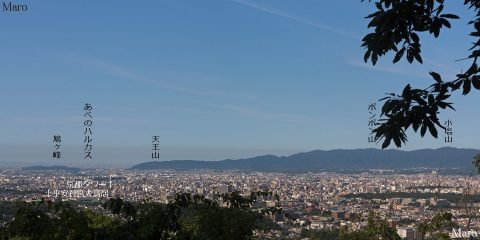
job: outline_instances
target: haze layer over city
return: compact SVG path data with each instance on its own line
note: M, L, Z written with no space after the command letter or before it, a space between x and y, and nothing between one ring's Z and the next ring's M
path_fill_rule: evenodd
M184 1L163 0L154 2L24 1L3 1L0 6L0 27L4 33L0 39L0 107L0 239L282 239L369 240L480 239L480 162L478 94L480 87L480 69L476 62L480 54L480 1L400 0L349 1L232 0Z

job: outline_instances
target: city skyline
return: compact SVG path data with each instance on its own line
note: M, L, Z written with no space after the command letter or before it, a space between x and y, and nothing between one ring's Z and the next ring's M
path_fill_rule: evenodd
M466 57L470 44L466 34L472 30L468 19L452 20L452 29L441 32L439 40L427 35L422 36L424 64L391 63L392 56L383 57L376 66L363 62L364 49L360 47L362 36L368 33L366 16L371 13L373 6L365 3L348 1L323 2L307 1L297 4L287 1L266 1L226 0L222 1L163 1L144 6L117 2L114 7L107 3L69 2L56 3L30 2L28 11L20 13L1 13L0 27L7 33L0 41L2 81L0 100L3 112L0 116L0 158L4 165L40 165L51 164L102 167L128 166L151 160L151 136L160 135L160 160L190 159L195 160L216 160L246 158L265 154L286 155L313 150L350 149L381 147L368 142L368 105L384 96L385 92L399 92L408 83L420 88L432 84L428 71L435 71L451 77L468 64L456 60ZM442 132L437 140L428 135L424 139L408 131L409 140L403 150L446 147L480 148L474 138L480 131L474 123L478 116L474 100L478 92L464 97L457 93L451 98L457 111L445 111L440 114L441 121L451 120L454 124L454 143L444 143ZM84 106L87 102L93 105L93 160L83 159ZM62 135L62 158L52 159L53 135ZM445 11L469 17L461 3L451 3Z

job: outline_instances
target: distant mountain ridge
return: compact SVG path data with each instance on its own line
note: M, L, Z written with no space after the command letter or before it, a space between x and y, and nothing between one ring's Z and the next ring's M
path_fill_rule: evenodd
M398 169L421 168L464 168L471 169L473 157L480 152L480 150L472 149L463 149L447 147L436 149L424 149L408 151L397 150L363 149L344 150L340 149L336 150L316 150L308 152L300 153L289 156L281 156L267 155L244 159L235 160L209 161L183 160L161 161L146 162L134 166L129 169L133 170L145 170L164 169L185 170L200 169L223 170L267 171L284 172L302 172L327 170L326 171L345 169L345 170L366 169Z

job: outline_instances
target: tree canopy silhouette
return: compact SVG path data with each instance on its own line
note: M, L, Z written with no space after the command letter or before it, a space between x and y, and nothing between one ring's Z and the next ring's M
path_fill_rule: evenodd
M57 201L46 201L42 200L34 203L19 203L13 219L4 226L0 226L0 239L43 239L47 240L74 239L82 240L87 239L121 240L136 239L209 239L214 240L228 239L237 240L252 239L255 230L264 230L266 221L269 215L283 210L277 206L279 198L271 192L265 192L259 191L245 197L236 192L215 196L211 200L201 195L194 195L187 193L177 193L169 203L161 203L149 201L131 203L120 198L110 198L103 203L87 209L78 206L74 207L69 202ZM276 199L276 207L266 209L253 207L259 198Z
M392 140L398 148L407 141L406 130L411 127L423 137L428 130L433 137L438 138L438 128L447 129L438 118L439 110L449 108L453 110L452 103L447 101L453 92L462 89L464 95L468 95L472 88L480 89L480 69L476 62L480 54L480 0L464 0L465 7L475 12L475 18L468 23L472 25L473 31L469 34L475 39L469 53L464 60L469 60L469 65L466 72L461 72L453 79L443 79L440 73L430 72L434 83L424 89L418 88L412 88L409 84L404 88L401 94L390 93L385 97L379 100L384 102L381 111L381 118L377 127L371 131L378 142L382 142L382 148L388 147ZM362 45L366 50L364 57L365 62L371 61L374 66L379 58L390 52L394 53L393 64L404 58L410 63L416 62L423 63L421 52L421 39L419 33L428 33L437 38L445 28L451 28L450 20L459 19L457 15L443 12L446 0L378 0L374 2L377 10L365 18L371 19L367 28L374 30L362 39Z

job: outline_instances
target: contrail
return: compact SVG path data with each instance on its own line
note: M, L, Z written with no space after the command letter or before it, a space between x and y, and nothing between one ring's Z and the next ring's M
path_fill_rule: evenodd
M360 40L360 37L350 34L340 30L333 28L321 23L315 22L305 19L294 16L268 7L263 6L253 3L242 0L228 0L232 2L233 2L249 7L277 16L292 20L293 21L304 24L312 26L316 28L336 34L348 38L356 40Z

